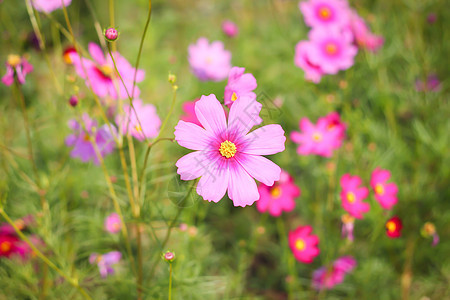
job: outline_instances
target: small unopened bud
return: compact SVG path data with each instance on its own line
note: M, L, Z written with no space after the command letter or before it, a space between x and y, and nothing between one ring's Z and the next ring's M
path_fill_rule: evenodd
M105 30L104 31L104 35L106 39L110 42L112 42L118 39L119 33L115 28L111 27L110 27Z
M169 83L174 84L176 81L176 75L169 73L168 78Z
M168 251L163 254L163 259L168 262L173 262L175 260L175 256L174 252Z
M78 103L78 98L75 96L71 96L69 100L69 104L73 107L76 107Z

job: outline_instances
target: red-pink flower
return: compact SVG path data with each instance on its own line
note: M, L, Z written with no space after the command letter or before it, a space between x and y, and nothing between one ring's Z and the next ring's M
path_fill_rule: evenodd
M295 184L293 179L286 171L282 170L279 181L275 182L275 184L271 187L261 184L257 187L260 195L260 199L256 202L258 211L262 213L268 211L271 216L277 217L281 215L282 211L291 212L295 207L295 200L300 194L300 190Z
M193 101L188 101L183 103L182 108L184 115L181 116L180 119L186 122L194 123L195 124L199 126L202 126L200 122L198 120L196 115L195 114L195 103L200 99L197 99Z
M361 177L356 176L352 176L349 174L344 174L341 178L340 182L342 189L340 196L342 206L349 214L358 219L363 219L363 213L367 213L370 209L370 205L362 201L367 197L369 192L367 187L359 187L362 183Z
M304 20L307 25L314 28L317 27L327 27L331 26L344 27L348 23L349 17L349 9L348 4L346 0L311 0L299 2L299 8L304 16Z
M375 53L384 43L384 38L380 36L376 35L371 32L363 18L360 17L356 12L357 11L352 11L351 14L350 24L350 28L354 36L356 42L359 47L367 49Z
M356 266L356 260L351 256L343 256L334 261L331 267L324 266L314 271L312 281L312 286L317 290L328 289L332 289L336 285L342 283L346 275L352 271Z
M17 79L20 84L25 84L25 78L27 74L33 71L33 66L23 57L16 55L12 54L8 56L6 63L6 74L2 77L2 81L5 85L9 86L13 84L14 80L14 75L16 75Z
M31 0L32 4L37 11L46 12L44 13L49 13L57 9L63 8L63 4L66 7L70 5L72 0Z
M178 168L177 173L181 175L181 180L190 180L200 177L197 187L197 193L202 196L205 200L219 202L227 191L235 206L243 206L250 205L260 198L254 178L271 187L280 177L281 169L275 164L260 155L270 155L283 151L285 140L284 131L281 126L275 124L263 126L252 132L248 133L253 126L261 122L259 115L262 105L254 100L243 98L232 105L228 117L228 125L224 110L214 94L203 96L195 105L195 113L203 128L197 125L180 120L175 128L175 140L182 146L195 151L180 158L176 164Z
M288 237L290 247L296 259L301 262L306 263L311 263L315 257L319 255L320 251L318 247L319 239L317 235L311 235L312 227L308 225L309 226L300 226L296 229L294 231L290 231Z
M388 210L392 208L398 201L397 196L398 189L396 183L387 183L392 174L387 170L383 170L377 167L372 173L370 184L373 189L375 193L375 198L380 204L383 208Z
M239 30L237 25L233 22L229 20L227 20L222 23L222 31L229 37L234 37L238 34Z
M386 229L386 233L388 237L393 239L395 238L399 238L401 235L401 231L403 227L402 221L401 220L398 216L394 216L387 221L385 225Z
M104 226L105 230L111 233L117 233L121 230L122 224L121 220L118 214L116 213L112 213L105 219Z
M324 73L320 67L320 66L311 63L310 59L311 51L315 51L310 41L300 41L296 46L295 50L295 54L294 61L295 65L303 70L305 74L305 79L311 81L315 83L319 83Z
M228 82L225 88L224 97L224 101L225 105L229 106L242 97L247 97L256 100L256 95L253 91L257 86L257 82L254 76L250 73L244 73L246 68L233 67L230 71L228 78Z
M207 80L218 81L224 80L227 76L231 68L231 53L224 49L224 44L219 41L214 41L210 45L208 39L203 37L198 39L197 43L189 45L188 50L188 58L192 71L200 80L205 81Z

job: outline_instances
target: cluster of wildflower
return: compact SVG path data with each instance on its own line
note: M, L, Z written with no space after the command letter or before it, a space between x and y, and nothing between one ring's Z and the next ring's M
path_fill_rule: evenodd
M357 46L368 49L375 52L385 42L382 38L371 33L364 20L351 8L346 0L309 0L298 3L300 10L304 16L305 23L312 28L308 36L308 40L299 42L296 46L294 63L305 72L305 78L315 83L319 83L323 75L328 74L336 74L341 70L345 70L351 67L354 63L354 58L358 51Z

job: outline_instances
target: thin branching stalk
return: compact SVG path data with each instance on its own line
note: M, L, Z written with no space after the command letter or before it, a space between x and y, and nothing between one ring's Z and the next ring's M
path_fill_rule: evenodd
M168 300L171 300L172 288L172 264L170 261L169 266L169 287L168 296Z

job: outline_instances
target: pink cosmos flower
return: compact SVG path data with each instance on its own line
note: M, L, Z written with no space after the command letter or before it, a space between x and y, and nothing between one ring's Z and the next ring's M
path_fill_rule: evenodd
M305 72L305 79L313 82L317 84L321 81L321 77L325 74L324 73L321 68L317 65L311 63L310 59L311 51L315 51L310 41L300 41L296 46L295 50L295 54L294 61L295 65L300 68Z
M28 244L20 240L17 236L13 235L0 234L0 257L4 257L9 258L17 255L18 256L22 258L24 258L32 252L31 248L28 245Z
M355 11L351 11L351 17L350 28L354 36L356 42L361 48L365 48L373 52L378 51L380 47L384 44L384 38L380 36L375 35L371 32L363 18L360 17Z
M104 226L105 230L109 232L114 234L119 232L121 230L122 224L121 220L118 214L116 213L112 213L105 219Z
M355 259L351 256L343 256L334 261L330 268L324 266L314 271L312 281L312 285L316 290L331 289L336 285L342 283L346 275L352 271L355 267L357 263Z
M283 151L285 140L284 131L280 125L273 124L264 126L248 133L251 128L262 121L259 115L262 105L256 101L244 97L232 105L228 117L228 122L223 108L215 95L203 96L195 105L195 113L203 128L197 125L180 120L175 128L175 140L182 146L195 151L179 159L176 164L178 168L177 173L181 175L181 180L190 180L200 177L197 187L197 192L205 200L217 202L222 199L226 191L235 206L244 206L252 204L260 198L254 178L271 187L280 177L281 169L275 164L260 155L270 155Z
M16 75L17 79L20 84L25 84L25 76L29 73L33 71L33 66L23 57L16 55L12 54L8 56L6 63L6 74L2 77L2 81L5 85L9 86L13 84L14 80L14 75Z
M377 167L372 173L370 184L373 189L375 193L375 198L380 204L384 209L388 210L392 208L398 201L397 196L398 189L396 183L385 183L391 177L391 173L387 170L383 170Z
M96 253L92 253L89 258L90 265L96 263L99 269L102 278L104 278L115 273L114 268L113 270L112 266L120 261L122 254L118 251L112 251L102 255Z
M341 219L342 223L342 230L341 232L343 237L347 238L350 242L353 242L354 241L354 237L353 233L354 229L354 224L355 218L347 214L343 215L342 215Z
M341 122L338 114L334 112L326 116L318 119L317 125L312 124L307 118L301 118L299 125L301 132L292 131L290 136L293 142L300 144L296 151L300 155L306 155L313 154L331 158L333 151L342 145L342 141L345 137L345 132L346 128L345 124Z
M280 176L280 180L278 181L271 187L261 184L257 187L260 195L260 199L256 202L258 211L262 213L269 211L270 215L277 217L281 215L282 211L291 212L295 207L295 198L299 197L301 191L295 184L293 179L286 171L282 170Z
M115 147L114 135L116 134L115 128L112 124L111 127L112 133L106 124L99 128L97 128L97 122L93 120L86 113L82 115L83 126L74 119L69 121L69 126L75 133L68 136L65 141L66 145L73 148L70 155L74 158L79 158L84 162L91 160L97 165L100 163L95 152L94 147L90 141L90 136L95 135L95 141L102 157L112 152Z
M131 97L133 86L133 82L135 70L127 60L117 52L112 53L118 70L126 86L124 86L117 73L115 70L113 62L109 54L105 57L101 47L94 43L89 43L89 52L94 61L84 58L80 59L79 54L75 52L69 54L78 75L84 79L86 79L86 85L91 86L95 94L100 97L104 97L109 96L114 99L118 99L119 96L122 99L128 98L127 90ZM136 76L136 82L141 82L145 76L145 70L138 69ZM135 86L133 98L139 97L140 93L139 87ZM116 85L118 89L118 94L116 90Z
M403 227L402 221L398 216L394 216L387 221L385 225L386 229L386 233L388 237L392 239L399 238L401 235L401 231Z
M358 219L363 219L363 213L367 213L370 209L370 205L367 203L361 201L367 198L369 192L367 187L359 187L362 182L361 178L357 176L352 176L349 174L344 174L341 178L340 183L342 188L341 195L340 193L342 207L352 216Z
M299 2L299 8L304 16L304 20L307 25L314 28L319 27L327 27L331 26L343 28L349 21L349 9L347 1L343 0L311 0Z
M216 81L224 80L227 76L231 68L231 53L224 49L223 43L219 41L214 41L210 45L208 39L203 37L198 39L197 43L189 45L188 50L188 60L191 67L192 71L200 80L205 81L209 80Z
M230 71L228 78L228 82L225 88L224 97L224 104L230 107L234 102L242 97L247 97L252 99L256 99L256 94L252 91L257 88L257 83L255 77L250 73L244 73L246 68L233 67Z
M152 138L157 136L159 132L159 128L161 124L161 121L156 112L156 109L154 105L150 104L143 105L142 100L136 99L132 101L134 109L126 103L123 107L123 112L125 113L116 116L116 123L121 129L123 134L125 134L129 131L131 135L140 141L143 141L147 138Z
M297 260L304 263L312 263L314 257L318 256L320 252L318 247L319 239L317 235L311 235L312 230L312 226L300 226L293 231L290 231L288 236L289 244L290 248L294 255Z
M229 37L234 37L238 34L239 30L237 25L233 22L229 20L227 20L222 23L222 31Z
M63 4L66 7L70 5L72 0L31 0L32 4L36 10L42 12L49 13L57 9L63 8Z
M354 58L358 50L352 43L353 39L352 33L349 31L334 27L327 28L317 27L310 31L309 36L312 49L308 53L308 58L311 64L319 67L324 73L331 74L335 74L340 70L345 70L351 67L354 63Z
M184 115L180 117L180 119L186 122L194 123L195 124L199 126L202 126L195 114L195 103L200 99L196 99L193 101L184 102L182 108L185 114Z

